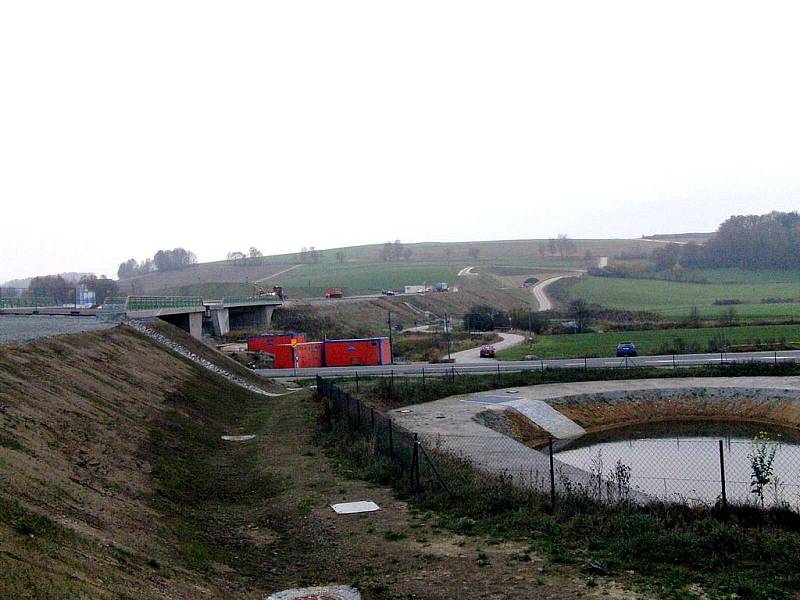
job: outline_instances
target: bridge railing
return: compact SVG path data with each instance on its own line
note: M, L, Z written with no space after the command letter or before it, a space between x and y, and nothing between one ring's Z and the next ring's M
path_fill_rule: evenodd
M60 306L53 297L33 297L7 298L0 298L0 308L5 308L9 309L14 308L27 308L50 307L55 307Z
M264 301L272 299L276 300L279 299L275 296L263 296L259 297L247 296L227 296L222 298L223 304L230 304L263 303Z
M148 310L155 310L169 308L183 308L204 307L203 299L198 297L163 296L129 296L127 300L127 311Z

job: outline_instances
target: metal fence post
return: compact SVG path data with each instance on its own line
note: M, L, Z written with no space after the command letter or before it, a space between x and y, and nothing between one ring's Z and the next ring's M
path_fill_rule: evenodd
M725 473L725 467L723 445L723 440L719 440L719 454L720 464L721 486L721 499L723 508L727 508L726 484Z
M394 459L393 436L393 427L391 418L388 423L388 432L389 452L390 459Z
M451 367L451 384L455 385L455 368L453 367Z
M442 487L448 495L453 495L433 463L423 445L418 444L420 450L423 456L428 464Z
M418 436L415 432L414 436L412 456L410 474L410 479L412 493L418 490L417 486L418 480L418 458L419 460L418 451Z
M555 476L554 462L553 449L553 438L549 436L548 441L549 453L550 475L550 481L551 487L550 492L551 506L553 511L555 511L556 503Z
M371 427L371 434L374 439L375 436L375 421L374 408L370 406Z
M676 369L676 356L674 351L672 354L672 357L673 369Z
M391 382L391 389L393 395L394 393L394 371L392 368L390 372Z
M584 371L587 372L588 372L588 357L584 357Z
M359 378L357 370L355 373L356 387L356 392L359 393Z
M425 372L424 367L422 367L422 381L423 387L424 389L426 385Z

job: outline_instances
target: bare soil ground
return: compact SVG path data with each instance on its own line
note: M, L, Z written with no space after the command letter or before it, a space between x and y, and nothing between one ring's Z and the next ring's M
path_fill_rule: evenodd
M206 373L128 329L69 336L0 349L0 598L258 598L290 586L339 583L360 587L365 598L498 598L635 597L612 582L583 575L572 567L551 564L522 543L495 543L483 537L458 535L439 527L438 515L414 510L387 489L353 479L344 466L327 457L312 438L316 406L309 392L272 399L258 397ZM334 501L374 499L383 510L365 515L336 516L328 505ZM221 442L220 434L256 434L254 441L242 443Z

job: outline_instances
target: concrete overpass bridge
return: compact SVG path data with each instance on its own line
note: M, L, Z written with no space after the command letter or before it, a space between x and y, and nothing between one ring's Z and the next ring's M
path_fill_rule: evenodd
M102 308L85 308L77 306L59 306L35 300L15 299L13 303L5 299L0 304L0 314L70 316L86 317L91 316L138 319L159 318L181 328L200 340L204 327L210 333L221 336L232 330L253 329L265 330L269 328L274 310L283 305L283 301L274 296L260 297L225 297L219 300L205 300L200 297L166 296L130 296L123 298L108 299Z
M220 300L205 300L199 297L159 296L129 296L120 302L112 302L103 307L103 311L135 319L158 318L184 329L196 338L201 339L204 325L218 337L232 331L253 328L265 330L270 326L273 311L284 303L276 297L226 297Z

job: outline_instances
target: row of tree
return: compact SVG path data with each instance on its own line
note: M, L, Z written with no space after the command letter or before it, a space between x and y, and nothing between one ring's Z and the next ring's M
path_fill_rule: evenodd
M94 274L86 274L76 283L67 280L60 275L37 276L32 279L27 290L27 295L34 298L44 298L53 299L57 305L75 302L78 288L84 288L95 293L95 304L101 305L108 298L118 294L119 288L116 282L103 276L98 277Z
M713 236L703 245L691 242L684 245L668 244L653 251L651 257L654 269L660 271L680 267L689 269L696 268L716 268L725 267L757 270L762 269L800 269L800 214L796 212L773 212L763 215L749 215L733 216L723 222Z
M263 253L254 246L249 249L248 254L240 251L232 251L227 253L226 258L227 260L235 262L254 262L258 263L263 256Z
M156 271L172 271L181 269L197 263L197 258L194 253L181 247L178 247L171 250L159 250L151 260L149 258L139 262L132 258L120 264L117 273L119 279L123 279L145 274Z
M380 253L380 256L383 261L398 261L402 259L410 260L413 252L409 247L404 246L401 241L398 239L393 242L388 241L384 243Z
M569 256L577 254L578 248L575 242L566 234L558 234L556 238L549 238L547 242L539 245L539 253L543 256L553 256L558 255L563 258Z

